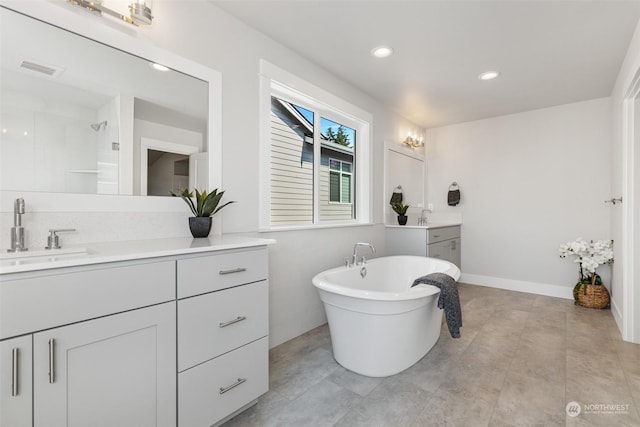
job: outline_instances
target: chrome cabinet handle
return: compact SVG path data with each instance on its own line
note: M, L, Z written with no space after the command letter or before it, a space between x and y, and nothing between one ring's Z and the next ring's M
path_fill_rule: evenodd
M49 383L52 383L51 384L55 382L55 339L51 338L53 339L49 339L48 343L49 349Z
M248 380L245 378L238 378L236 382L228 386L224 387L220 387L219 392L220 396L221 395L242 384Z
M238 268L227 270L221 270L219 271L219 275L224 275L229 274L242 272L246 271L246 268L244 268L240 267L242 268Z
M219 323L219 328L223 328L230 325L240 322L247 319L247 317L245 316L238 316L237 318L229 321Z
M18 396L19 392L18 384L19 380L18 374L19 368L19 348L13 348L12 351L12 391L11 393L12 397Z

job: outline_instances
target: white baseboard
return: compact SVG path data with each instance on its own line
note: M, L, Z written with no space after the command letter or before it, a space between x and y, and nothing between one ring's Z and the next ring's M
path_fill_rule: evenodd
M573 299L573 286L563 286L525 281L470 274L463 274L458 282L469 284L521 292L567 299Z
M613 298L612 297L610 301L611 311L618 328L621 333L623 333L623 321L622 314L619 308L615 302Z

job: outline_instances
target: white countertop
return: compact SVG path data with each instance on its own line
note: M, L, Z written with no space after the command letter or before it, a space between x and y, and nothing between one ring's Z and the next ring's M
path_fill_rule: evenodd
M432 223L422 226L416 225L409 225L387 224L384 226L387 228L392 228L415 229L433 229L449 227L462 225L462 222L436 222Z
M197 238L185 237L97 243L89 243L81 245L87 251L83 253L66 254L55 250L47 251L45 255L13 259L0 259L0 275L12 273L25 272L57 268L87 265L141 259L189 254L213 251L253 247L274 244L276 240L227 235L207 238Z

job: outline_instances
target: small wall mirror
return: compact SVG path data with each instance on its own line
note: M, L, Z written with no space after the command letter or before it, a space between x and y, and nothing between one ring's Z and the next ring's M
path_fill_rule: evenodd
M402 186L403 200L404 203L410 205L412 209L422 209L424 205L425 181L425 160L422 154L418 153L414 150L386 143L385 146L385 217L388 223L395 223L395 215L391 209L389 203L394 189L398 186Z
M2 7L0 11L1 30L0 143L0 190L95 194L168 195L179 187L206 188L208 183L207 156L208 151L209 83L178 71L157 65L145 59Z

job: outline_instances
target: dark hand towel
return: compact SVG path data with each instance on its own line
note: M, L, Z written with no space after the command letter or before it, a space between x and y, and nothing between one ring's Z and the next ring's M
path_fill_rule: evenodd
M454 189L456 190L449 190L448 193L447 198L447 202L449 206L455 206L459 204L460 202L461 195L459 189Z
M390 202L391 205L403 202L403 191L401 186L400 185L395 188L394 188Z
M462 316L459 295L456 281L449 275L442 273L432 273L416 279L413 283L411 287L421 284L426 284L438 287L441 290L438 302L438 308L444 309L446 322L450 333L453 338L460 338L460 327L462 327Z

